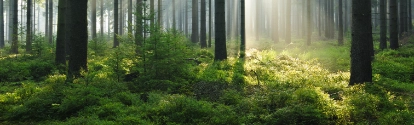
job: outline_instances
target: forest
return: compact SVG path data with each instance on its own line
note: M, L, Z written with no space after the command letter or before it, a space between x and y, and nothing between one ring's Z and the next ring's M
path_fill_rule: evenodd
M414 38L412 0L0 0L0 125L11 125L45 124L60 125L98 125L139 124L171 125L180 124L242 125L265 124L280 125L353 124L408 125L414 123Z

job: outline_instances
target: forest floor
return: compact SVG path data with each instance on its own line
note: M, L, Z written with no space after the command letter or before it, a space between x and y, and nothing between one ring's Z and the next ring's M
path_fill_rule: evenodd
M65 68L54 66L52 48L45 47L36 55L15 55L7 54L8 48L0 50L0 124L388 124L414 124L414 54L414 37L407 37L404 42L404 46L397 50L376 50L376 55L373 61L373 82L348 87L350 63L350 44L349 39L344 46L337 46L335 41L314 41L311 46L306 46L304 40L296 40L291 44L278 43L274 45L268 40L263 40L249 46L245 59L238 59L237 41L228 41L229 60L219 62L213 62L213 50L197 49L198 47L186 44L186 40L166 34L156 44L159 49L147 46L147 57L133 56L134 49L127 45L114 49L107 49L105 43L91 44L88 57L88 72L82 72L84 77L77 79L72 83L65 83Z

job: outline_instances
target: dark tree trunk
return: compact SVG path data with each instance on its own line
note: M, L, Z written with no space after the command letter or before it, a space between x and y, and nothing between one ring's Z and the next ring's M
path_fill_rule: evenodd
M48 32L49 36L48 34L49 43L52 44L53 42L53 0L49 0L49 22L48 26L49 28Z
M123 35L124 27L124 17L123 6L123 2L122 4L123 0L119 0L119 11L118 16L119 14L119 19L118 24L119 22L118 26L119 25L118 31L119 29L119 35L121 36Z
M393 49L397 49L399 48L398 37L398 19L398 12L397 1L395 0L391 0L389 1L390 17L390 48Z
M27 53L31 53L32 47L32 29L31 31L32 26L31 21L32 23L31 15L32 11L31 7L32 9L32 0L27 0L27 11L26 15L27 19L26 24L27 29L26 32L26 51ZM4 14L2 13L0 13L0 14Z
M352 23L352 33L351 56L351 74L350 81L349 85L353 85L366 82L372 82L372 75L371 58L373 54L373 45L371 15L371 0L352 0L352 12L353 16Z
M245 0L241 0L241 24L240 24L241 26L240 31L241 29L240 33L241 39L240 52L241 50L240 58L244 58L245 57L246 43L246 37L245 22ZM277 4L272 4L275 5Z
M172 5L173 9L173 13L172 11L173 15L172 14L173 18L172 20L173 22L172 26L173 24L172 28L175 29L176 29L176 7L175 9L176 4L176 0L171 1L173 2L173 7Z
M150 28L153 29L154 29L155 19L154 21L155 16L154 18L155 13L154 6L154 0L150 0L150 16L151 14L150 19Z
M215 61L218 61L227 59L226 42L226 31L225 12L225 0L215 0L215 41L216 41L215 48Z
M343 27L344 27L343 22L343 5L342 7L343 3L342 0L339 0L338 9L339 14L338 12L339 17L338 22L339 25L338 30L338 45L342 45L341 46L344 44L343 33L344 35L343 30L344 32Z
M132 0L128 0L128 35L132 35Z
M143 9L142 11L143 1L141 0L137 0L136 5L136 14L135 27L136 25L135 30L136 28L135 35L135 43L136 47L135 51L137 55L138 54L140 53L140 48L142 45L143 24L142 22L143 16Z
M47 40L49 36L49 31L48 33L49 27L48 24L49 26L48 20L49 22L49 15L48 17L49 13L49 9L48 5L49 7L49 2L48 1L50 0L45 0L45 19L46 17L44 24L45 22L45 37L46 39L44 40Z
M278 22L278 5L276 0L273 0L271 5L273 5L272 12L273 13L272 18L272 30L273 28L272 34L272 38L274 43L278 43L279 42L279 38L278 27L279 29ZM244 12L242 12L243 17L244 16ZM244 21L244 18L242 18L242 21ZM244 6L243 4L242 6ZM244 7L243 9L245 9ZM243 30L242 32L244 32Z
M103 39L104 35L104 22L103 24L104 20L103 22L104 18L104 13L103 15L104 11L103 4L104 0L101 0L100 3L100 19L101 17L100 22L100 34Z
M87 24L88 26L87 17L87 0L67 0L66 3L67 7L66 14L66 36L66 41L70 41L70 47L69 66L67 78L70 81L74 80L73 79L81 76L80 71L82 70L87 71L87 47L88 41Z
M67 48L70 46L65 46L67 41L65 42L65 22L66 4L66 0L59 0L58 5L58 22L57 33L56 48L55 63L58 65L66 65L66 54L70 54L65 52L65 48Z
M408 31L411 31L413 29L412 20L412 5L411 0L408 0L408 5L407 3L408 7L407 6L408 10L408 21L407 19L408 23L407 22L408 25Z
M12 38L11 53L16 54L18 54L18 0L14 0L12 1L11 1L13 6L12 7L13 9L12 14L13 12L12 17L13 15L12 20Z
M4 37L4 20L3 11L4 13L3 8L3 0L0 0L0 22L1 20L0 27L0 49L4 47L5 46Z
M160 27L162 26L162 0L158 0L158 20L157 21L159 22L157 22Z
M285 21L286 25L286 35L285 42L287 43L291 43L291 0L287 0L286 15L286 23Z
M201 18L200 39L201 48L205 48L207 47L206 36L206 0L201 0Z
M387 27L386 10L386 0L380 0L380 49L386 49L387 47L387 43L386 39L387 35Z
M311 9L312 11L311 6L311 1L307 1L307 44L308 46L311 45L312 28L311 24L312 20Z
M320 38L322 35L322 0L318 0L319 5L318 6L318 34Z
M191 37L192 35L191 39L193 43L197 43L199 42L199 38L198 34L199 34L198 26L199 28L198 23L198 0L192 0L192 33Z
M398 36L403 37L404 33L407 32L407 4L406 6L407 0L400 0L400 35Z
M96 0L91 0L91 26L92 30L91 28L92 35L92 39L95 40L96 40L97 36L96 29Z
M345 10L343 15L344 17L344 23L343 28L344 26L344 32L347 33L348 31L348 0L345 0L344 3L344 8Z
M211 46L212 40L212 4L211 0L209 0L209 31L208 44L208 48L212 47Z
M188 38L188 11L187 13L188 9L188 3L187 2L189 1L185 0L184 1L185 8L184 11L184 32L187 38Z
M113 23L114 30L114 34L113 38L114 36L114 41L113 48L115 48L119 46L119 42L117 38L119 29L118 28L118 18L119 20L118 15L118 0L114 0L114 10L113 12L114 16L113 20L114 18L114 25Z

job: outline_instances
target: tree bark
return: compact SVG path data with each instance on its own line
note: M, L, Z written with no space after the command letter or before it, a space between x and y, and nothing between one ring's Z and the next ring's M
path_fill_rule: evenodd
M128 0L128 35L132 35L132 0Z
M209 31L208 44L208 48L212 47L211 46L212 38L212 4L211 0L209 0ZM245 0L241 0L243 1Z
M143 22L142 24L143 14L142 9L143 1L141 0L137 0L136 5L136 15L137 13L135 23L136 28L134 29L136 29L135 34L135 43L136 47L135 51L137 55L138 54L140 53L140 48L142 45L142 39L143 35L142 37L143 31Z
M241 24L240 24L241 26L240 31L241 29L240 33L241 39L240 52L241 50L240 58L244 58L245 57L246 43L246 37L245 22L245 0L241 0ZM275 5L277 4L272 4Z
M408 21L407 19L408 23L407 21L408 27L408 31L412 31L413 27L412 22L412 5L411 1L413 0L408 0L408 5L407 3L408 7L407 6L408 10Z
M291 43L291 0L287 0L286 15L286 23L285 21L286 25L286 35L285 42L287 43Z
M206 0L201 0L201 18L200 39L201 48L205 48L207 47L206 36Z
M307 1L307 45L310 46L311 44L312 28L311 24L312 20L311 16L312 18L311 11L312 11L311 6L311 1Z
M113 40L114 38L113 42L114 40L113 48L115 48L119 46L119 42L117 38L118 34L118 18L119 20L118 15L118 0L114 0L114 10L113 12L114 16L113 20L114 18L114 23L113 25L114 29L114 33Z
M172 16L173 18L172 20L173 22L172 26L173 24L172 28L175 29L176 29L177 25L176 27L176 7L175 9L176 5L176 0L171 1L173 2L173 7L172 5L173 9L173 13L172 11L173 14Z
M214 60L217 61L219 61L227 59L226 42L226 31L225 12L225 0L215 0L215 9L216 7L215 14L215 42L216 40L215 49L215 56Z
M407 32L407 4L406 6L407 0L400 0L400 21L399 19L400 23L400 35L398 36L403 37L404 33Z
M45 37L46 39L44 40L48 40L49 34L49 30L48 32L49 29L49 25L48 27L49 23L49 15L48 17L49 13L49 2L48 1L50 0L45 0L45 19L46 17L44 24L45 22Z
M155 16L153 15L155 15L154 4L154 0L150 0L150 16L151 14L150 19L150 26L151 30L153 30L155 25L155 19L154 21Z
M49 0L49 22L48 26L49 28L48 32L49 36L48 34L49 43L52 44L53 42L53 0Z
M13 12L12 17L12 38L11 53L16 54L18 54L18 0L14 0L10 2L12 2L12 10L13 8L12 14Z
M0 22L1 20L0 27L0 49L4 47L5 47L4 36L4 19L3 12L4 14L3 8L4 10L3 5L3 0L0 0Z
M192 34L191 41L194 43L198 43L199 41L199 37L198 35L199 33L198 26L199 28L198 23L198 0L192 0Z
M158 0L158 22L157 22L160 27L162 27L162 0Z
M58 5L58 22L57 33L56 48L55 63L58 65L66 65L66 54L70 54L65 52L65 48L70 46L65 46L66 44L64 43L69 42L70 41L67 41L65 42L65 22L66 4L66 0L59 0Z
M273 0L271 5L273 5L272 12L273 13L272 18L272 38L274 43L278 43L279 42L279 38L278 27L279 29L278 22L278 6L277 2L278 2L277 0ZM242 16L244 16L244 10L242 10ZM242 17L242 21L244 22L244 20ZM242 6L244 6L243 4ZM245 9L244 7L243 9Z
M393 49L397 49L399 48L398 37L398 19L398 12L397 1L395 0L391 0L389 1L390 17L390 48Z
M380 0L380 49L386 49L387 47L387 43L386 39L387 35L387 27L386 10L386 0Z
M341 0L339 0L338 9L339 20L338 21L339 25L338 30L338 45L342 46L344 44L343 37L343 33L344 35L343 30L344 32L343 27L344 27L343 22L343 1Z
M97 36L96 29L97 28L96 25L96 0L91 0L91 25L92 39L95 40L96 40Z
M103 39L104 37L104 13L103 15L104 11L103 4L104 0L101 0L100 3L100 19L101 17L100 22L100 34Z
M26 26L27 27L26 34L26 51L27 53L31 53L32 47L32 29L31 31L32 26L31 21L32 23L31 15L32 11L31 7L32 9L32 0L27 0L27 6L26 19L27 17ZM2 13L0 13L0 14L4 14Z
M372 82L372 73L371 60L373 47L371 13L371 0L352 0L352 12L353 16L352 23L352 33L351 56L351 74L350 81L349 85L353 85L362 83L367 82Z

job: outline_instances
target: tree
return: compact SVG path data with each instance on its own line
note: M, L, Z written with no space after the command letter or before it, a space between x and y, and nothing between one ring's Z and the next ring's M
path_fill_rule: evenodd
M286 35L285 42L287 43L291 43L291 0L287 0L286 15L286 23L285 21L286 25Z
M26 20L27 18L26 25L27 28L26 33L26 52L30 53L32 49L32 36L31 32L32 34L31 26L32 28L31 22L32 4L32 0L27 0L27 11L26 18L27 16Z
M343 27L344 27L343 22L343 5L342 7L343 3L342 0L339 0L338 8L339 16L339 21L338 19L339 23L339 26L338 31L339 29L338 36L338 45L342 45L344 44L343 37L343 33L344 35L343 30L344 32Z
M136 14L138 14L134 17L136 17L135 24L136 28L134 29L136 29L135 34L135 39L136 51L135 49L136 54L139 54L139 49L140 51L139 46L140 48L142 44L141 42L143 30L142 21L143 17L142 19L143 14L142 9L142 0L137 0L136 3Z
M132 35L132 0L128 0L128 28L127 26L128 30L128 35Z
M207 47L206 36L206 0L201 0L201 21L200 36L200 40L201 48L205 48Z
M4 37L4 23L3 8L3 0L0 0L0 22L1 20L0 29L0 49L4 47L5 46Z
M157 21L158 25L162 26L162 22L161 24L162 18L162 0L158 0L158 23Z
M391 0L389 1L390 17L390 48L393 49L397 49L399 48L398 39L398 12L397 1L395 0Z
M244 58L245 56L245 51L246 47L245 49L246 43L246 38L245 23L245 0L241 0L241 25L240 23L241 27L240 29L241 31L240 33L241 39L240 52L241 50L240 58ZM275 5L274 3L273 5Z
M118 34L118 30L119 32L118 27L118 0L114 0L114 9L113 14L114 12L113 16L114 14L114 22L113 27L114 25L114 35L113 33L114 41L113 48L115 48L119 46L119 42L117 38Z
M66 37L65 36L66 41L70 42L70 48L69 65L67 79L68 81L72 81L73 78L76 78L81 76L80 72L83 70L87 71L87 49L88 39L87 24L88 26L87 17L87 0L67 0L66 3L67 6L66 15Z
M101 17L100 22L100 33L101 37L105 36L103 35L104 33L104 29L103 31L104 27L104 23L103 25L104 20L103 22L104 18L104 14L102 13L104 13L104 9L103 4L104 0L101 0L100 3L100 19Z
M150 16L151 14L150 19L150 28L153 29L155 25L153 24L155 24L154 17L155 12L154 9L154 0L150 0Z
M13 13L12 16L13 20L12 18L12 26L11 28L13 29L11 35L12 33L12 38L11 53L16 54L18 54L18 29L17 31L18 27L18 0L13 0L12 2L11 0L13 10L12 13Z
M49 7L49 2L48 1L50 0L45 0L45 35L46 41L49 36L49 31L48 33L49 28L48 23L49 25L48 21L49 19L48 12L49 14L49 9L48 5Z
M311 15L312 17L311 13L311 9L312 11L311 6L311 1L307 1L307 44L308 46L311 45L312 28L311 24L312 20Z
M277 43L279 41L278 28L278 9L277 0L273 0L272 3L273 1L272 6L273 4L272 13L273 13L272 18L272 30L273 28L272 35L273 33L272 38L274 43ZM244 18L242 18L242 21L244 21ZM243 10L242 13L244 13ZM244 16L244 14L241 15ZM244 9L246 8L241 8ZM244 6L243 4L242 6Z
M91 25L92 39L95 40L96 40L97 36L96 31L96 21L97 23L96 18L96 14L97 16L96 11L96 0L91 0Z
M407 6L408 5L407 9L408 7L408 19L407 17L408 24L407 22L408 26L408 31L411 31L413 29L412 20L412 5L411 0L407 0L408 2Z
M215 49L215 56L214 60L217 61L223 60L227 59L226 42L226 31L225 12L225 0L215 0L215 9L216 13L215 20L215 42L216 40Z
M211 41L212 43L211 37L212 39L212 4L211 0L209 0L209 31L208 46L210 49L211 45ZM245 0L241 0L243 1Z
M66 63L66 54L69 54L65 52L65 48L70 46L67 46L65 45L67 41L65 43L65 22L66 4L66 0L59 0L58 5L58 22L57 33L56 48L55 63L58 65L65 65Z
M371 0L352 0L352 16L353 14L352 23L352 32L351 55L351 74L350 81L349 85L353 85L365 82L372 82L372 73L371 58L372 54L373 46L371 15Z
M192 33L191 37L192 35L191 40L194 44L195 43L199 42L199 38L198 34L199 34L198 26L199 28L198 23L198 0L192 0Z
M380 49L386 49L387 47L387 43L386 39L387 35L387 25L386 12L386 8L387 10L385 3L386 5L386 0L380 0Z
M49 7L48 5L49 9L49 21L48 19L49 23L48 25L49 29L48 32L49 36L48 34L49 43L52 44L53 42L53 0L49 0Z
M173 7L172 12L173 10L172 14L173 20L172 18L173 23L172 26L173 24L172 28L175 29L176 29L176 7L175 9L176 4L176 0L171 1L173 2L173 4L172 9Z
M399 5L400 9L400 17L399 22L400 20L400 26L399 24L400 28L399 27L400 31L399 37L400 36L401 38L406 31L407 33L407 4L406 6L407 0L400 0L400 5L399 3L400 7Z

